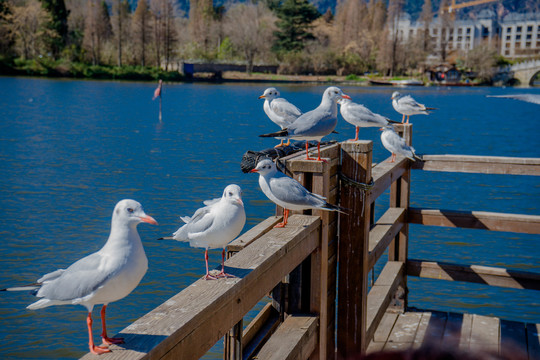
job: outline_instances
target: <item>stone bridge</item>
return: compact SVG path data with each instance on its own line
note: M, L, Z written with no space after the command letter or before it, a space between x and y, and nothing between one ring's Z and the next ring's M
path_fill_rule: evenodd
M518 79L521 85L533 85L533 81L537 74L540 73L540 60L529 60L512 65L500 68L498 72L499 76L501 75L509 80L512 79Z

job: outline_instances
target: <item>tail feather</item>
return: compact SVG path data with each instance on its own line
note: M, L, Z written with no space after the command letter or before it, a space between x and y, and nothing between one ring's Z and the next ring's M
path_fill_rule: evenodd
M23 285L25 286L12 287L8 288L0 289L0 291L28 291L40 289L41 285L40 283L33 283L35 284Z
M279 137L288 136L288 131L287 129L283 129L279 131L274 133L264 134L258 136L260 137Z
M336 211L343 214L348 215L348 214L344 211L348 209L345 209L337 205L329 204L331 203L326 202L323 208L330 211Z
M396 124L400 124L402 122L398 121L395 121L388 118L384 118L390 123Z
M174 240L174 238L169 236L165 237L163 237L156 239L159 240Z
M424 108L427 110L438 110L438 108L428 107Z

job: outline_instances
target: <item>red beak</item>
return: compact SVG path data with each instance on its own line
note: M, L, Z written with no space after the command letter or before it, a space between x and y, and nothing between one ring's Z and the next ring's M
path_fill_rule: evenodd
M265 95L262 95L257 98L259 99L265 98Z
M351 100L351 97L345 94L343 94L342 97L343 98Z
M254 169L250 170L250 173L256 173L259 171L257 169Z

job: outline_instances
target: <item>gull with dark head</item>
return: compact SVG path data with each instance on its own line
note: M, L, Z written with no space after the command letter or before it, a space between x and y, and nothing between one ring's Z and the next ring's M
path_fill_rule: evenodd
M395 122L381 115L374 113L366 107L360 104L358 104L349 99L343 98L338 100L340 107L340 113L345 120L356 127L356 135L354 139L350 139L349 141L358 141L359 127L379 127L388 125L390 123L395 123Z
M265 99L263 106L264 111L271 121L280 126L282 130L291 125L302 113L297 107L281 97L279 91L275 88L271 87L266 89L259 99ZM283 139L281 139L281 143L275 147L284 146ZM290 145L290 138L285 145L286 146Z
M325 198L317 194L312 193L305 188L297 181L277 170L276 165L271 159L264 159L258 162L257 167L249 172L259 173L259 185L264 194L273 202L284 209L283 222L276 225L275 227L284 227L287 223L290 210L320 209L331 211L338 211L343 212L339 206L333 205L327 202Z
M209 274L208 259L208 249L222 248L222 270L216 277L226 277L231 276L225 273L224 265L225 257L225 249L228 243L235 239L243 229L246 219L243 202L241 198L242 190L238 185L231 184L224 189L222 197L204 202L206 206L198 209L192 217L180 217L186 223L174 233L172 238L179 241L189 242L191 247L205 248L206 280L217 278Z
M380 129L382 131L381 136L381 141L383 145L386 149L392 153L392 156L390 162L394 162L396 158L396 154L402 155L408 158L413 161L417 159L421 160L422 159L415 154L415 150L413 147L406 144L405 140L396 133L391 125L388 125Z
M122 299L135 289L145 274L148 268L148 261L136 226L142 222L158 224L153 218L145 214L140 203L128 199L118 202L113 211L110 235L106 243L100 250L81 259L74 263L66 269L60 269L42 276L35 284L20 287L4 289L9 291L22 290L33 290L33 294L41 299L31 304L27 308L33 310L55 305L63 305L76 304L82 305L88 310L87 321L90 351L95 354L102 354L110 351L107 347L95 346L92 331L92 312L94 305L103 304L101 311L102 329L101 337L106 345L123 343L123 338L111 338L107 336L105 316L107 305L112 302Z
M344 94L340 88L331 86L324 91L320 105L315 109L305 113L300 116L290 125L286 128L278 132L274 133L260 135L260 137L285 137L293 139L302 140L306 140L306 160L311 160L324 161L320 156L320 142L323 137L333 132L337 124L337 101L342 98L346 98L350 99L349 95ZM316 140L318 143L318 155L317 159L309 158L308 143L311 140Z
M407 120L406 123L409 123L409 116L414 115L420 114L429 115L428 110L435 110L437 108L427 107L423 104L418 103L416 100L409 95L403 95L396 91L393 93L391 98L394 109L399 113L403 115L402 124L405 120L405 116L407 116Z

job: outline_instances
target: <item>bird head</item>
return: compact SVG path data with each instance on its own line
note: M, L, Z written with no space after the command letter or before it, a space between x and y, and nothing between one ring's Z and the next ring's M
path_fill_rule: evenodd
M395 91L395 93L394 91L391 97L391 101L392 100L396 99L402 96L401 95L399 92Z
M141 204L134 200L128 199L124 199L117 203L114 209L112 219L113 222L119 222L129 224L137 224L141 222L144 222L156 225L158 224L156 220L150 216L146 215Z
M223 193L222 198L223 199L232 203L236 203L242 205L243 207L243 202L241 198L242 194L242 190L241 190L240 186L239 186L235 184L230 184L225 188Z
M258 162L256 167L249 172L256 173L258 173L263 176L265 176L265 175L273 172L276 171L276 166L274 162L272 160L268 159L263 159Z
M259 96L259 100L263 98L268 100L272 100L279 97L280 95L279 91L276 89L272 87L271 88L267 88L261 96Z
M325 91L322 98L326 98L334 102L336 102L340 99L351 99L349 95L344 94L340 88L336 87L330 87L325 90Z

